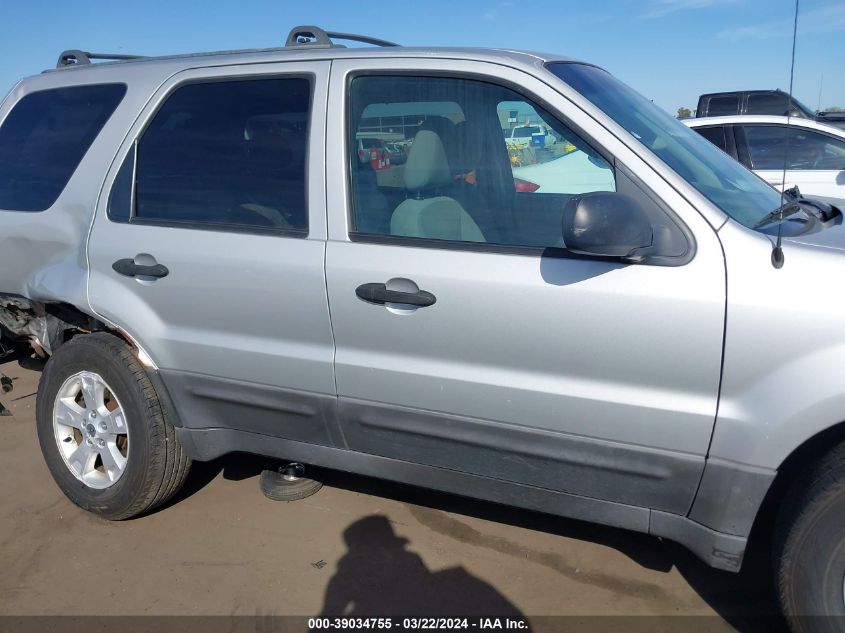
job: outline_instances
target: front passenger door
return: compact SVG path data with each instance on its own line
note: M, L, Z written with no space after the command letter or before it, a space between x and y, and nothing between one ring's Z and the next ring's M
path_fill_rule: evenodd
M401 60L402 70L392 74L390 61L345 60L333 63L329 125L329 174L344 174L351 185L329 187L330 230L326 266L330 309L336 344L336 374L343 433L353 450L622 503L685 513L697 487L715 417L725 307L725 273L719 241L707 223L620 143L602 132L601 126L546 85L517 70L471 62L450 63L450 75L439 73L435 62ZM640 197L672 238L662 260L640 265L571 255L561 241L562 204L554 203L574 183L588 183ZM570 133L532 172L544 185L533 192L517 192L514 177L530 182L532 173L515 165L506 142L508 126L536 115ZM358 174L355 137L366 132L399 135L393 142L409 150L405 164ZM538 196L530 205L516 199L522 196Z

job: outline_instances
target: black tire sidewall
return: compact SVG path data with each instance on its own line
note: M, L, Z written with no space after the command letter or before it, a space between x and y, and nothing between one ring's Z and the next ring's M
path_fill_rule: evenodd
M316 480L305 478L300 478L294 481L288 481L283 479L278 472L271 470L265 470L261 473L260 480L260 488L264 495L273 500L280 501L291 501L303 499L312 495L319 491L322 487L322 483Z
M86 343L82 338L63 345L47 362L39 385L36 409L36 421L39 440L44 458L53 477L60 489L77 505L87 510L107 517L120 515L132 506L146 486L149 475L150 453L152 444L151 429L147 419L148 404L136 377L117 355L107 355L102 348ZM82 371L94 372L102 377L120 403L124 413L129 439L125 471L116 483L104 489L95 489L76 478L64 461L56 442L53 427L53 409L58 390L67 378Z
M781 576L781 595L785 613L794 631L831 632L842 631L842 625L845 621L845 518L845 487L837 485L835 490L830 490L813 500L811 490L805 508L791 529L788 538L788 560L782 561Z

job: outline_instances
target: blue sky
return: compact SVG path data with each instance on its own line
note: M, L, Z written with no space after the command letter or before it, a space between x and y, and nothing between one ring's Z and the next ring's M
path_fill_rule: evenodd
M160 54L282 45L288 29L295 24L315 24L331 30L365 33L411 45L457 45L502 47L557 52L599 64L671 112L682 106L694 107L699 93L744 88L788 88L794 0L604 0L587 2L564 0L395 0L375 2L368 0L242 0L235 2L184 0L143 0L136 2L89 0L77 4L43 0L0 0L3 34L0 44L0 92L6 92L18 78L52 67L62 49ZM794 95L812 108L818 107L821 85L821 107L845 106L845 0L801 0Z

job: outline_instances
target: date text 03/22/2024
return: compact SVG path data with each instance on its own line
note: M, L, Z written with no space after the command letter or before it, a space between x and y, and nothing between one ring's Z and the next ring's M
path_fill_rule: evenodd
M329 630L341 631L370 629L403 631L422 630L436 631L449 630L528 630L529 626L526 620L518 618L500 617L454 618L422 617L406 617L401 619L397 618L386 617L384 618L309 618L308 623L308 631Z

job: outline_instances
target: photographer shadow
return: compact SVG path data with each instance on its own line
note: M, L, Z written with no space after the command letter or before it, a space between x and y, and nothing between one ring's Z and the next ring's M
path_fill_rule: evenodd
M492 586L469 573L462 567L453 567L439 571L431 571L419 555L407 549L408 540L396 535L387 518L377 515L370 515L351 524L343 533L348 550L338 562L337 570L327 586L321 617L366 617L381 616L460 617L477 616L524 619L524 615Z

